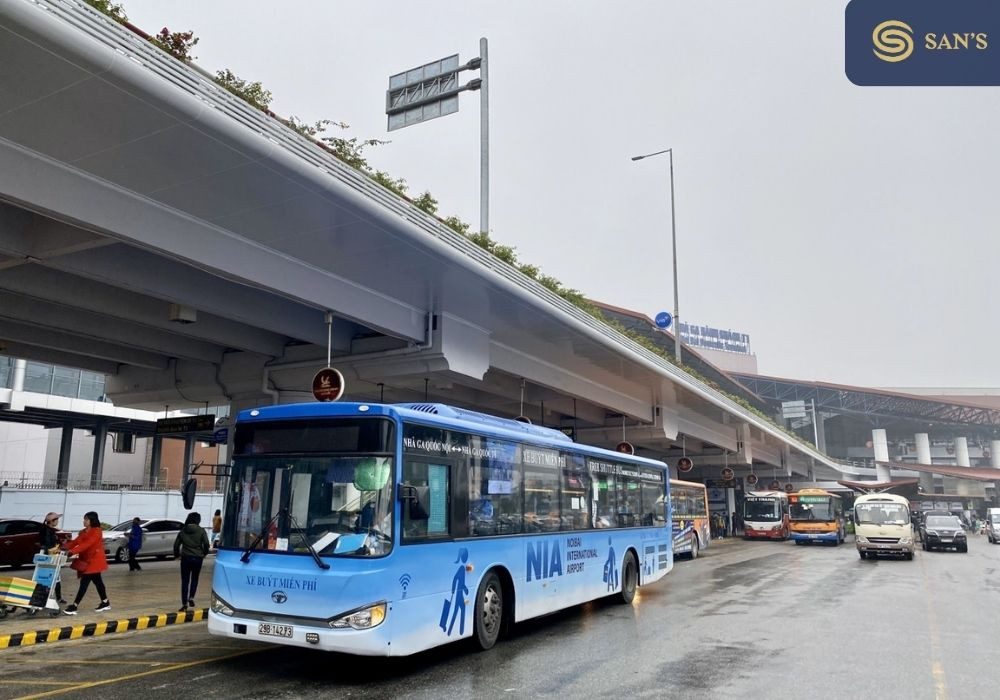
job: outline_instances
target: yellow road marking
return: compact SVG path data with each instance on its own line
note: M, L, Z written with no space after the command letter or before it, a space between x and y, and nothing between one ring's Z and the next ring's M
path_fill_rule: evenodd
M75 684L69 687L59 689L37 694L21 697L16 700L32 700L36 698L49 697L75 691L116 683L187 668L269 650L276 647L272 645L261 648L256 648L208 659L202 659L173 665L162 668L139 672L105 680Z
M73 682L39 681L37 680L0 680L0 685L36 685L59 686L65 686L74 685L76 684Z
M84 626L76 626L72 628L72 630L69 639L78 639L83 638Z
M928 616L929 638L931 650L931 674L934 682L935 694L935 700L947 700L948 696L945 673L941 661L941 647L940 630L930 593L929 582L924 557L919 557L924 585L925 601Z
M22 645L31 645L35 643L37 635L37 632L26 632L22 638Z
M139 661L141 660L105 660L83 659L73 659L69 660L59 660L57 664L106 665L126 664L139 665L149 665L183 663L179 661L153 660ZM4 661L6 664L15 665L42 664L53 665L52 659L32 659L12 659Z

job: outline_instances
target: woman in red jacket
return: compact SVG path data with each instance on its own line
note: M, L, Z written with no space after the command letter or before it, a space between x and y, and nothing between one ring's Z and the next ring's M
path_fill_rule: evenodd
M104 551L103 536L100 520L96 512L86 512L83 520L84 528L77 537L66 543L66 548L70 554L76 554L78 558L71 566L77 573L80 580L80 586L73 603L62 611L68 615L76 615L79 604L83 598L91 582L93 582L102 600L95 610L99 612L109 610L111 607L101 575L108 567Z

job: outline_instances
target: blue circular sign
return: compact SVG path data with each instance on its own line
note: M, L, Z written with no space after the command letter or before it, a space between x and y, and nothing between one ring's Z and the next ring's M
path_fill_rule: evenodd
M668 312L664 311L657 314L654 319L657 327L664 329L669 328L671 325L673 320L672 315Z

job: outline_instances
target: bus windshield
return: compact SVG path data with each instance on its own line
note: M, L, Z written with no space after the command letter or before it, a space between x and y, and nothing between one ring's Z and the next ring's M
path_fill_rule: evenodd
M748 497L745 501L744 508L744 520L752 522L776 522L782 519L778 500L772 498L768 499Z
M353 420L304 426L292 420L285 424L247 424L238 429L234 449L236 453L226 501L221 547L248 548L255 545L261 550L309 555L310 546L321 556L382 556L393 549L393 491L395 463L391 454L393 425L384 420ZM270 449L279 450L285 454L268 453Z
M905 525L910 523L909 511L904 505L896 503L861 503L856 506L855 511L858 524L890 524Z
M829 497L812 497L816 501L806 502L800 502L792 503L790 507L790 519L793 521L824 521L829 522L835 520L834 510Z

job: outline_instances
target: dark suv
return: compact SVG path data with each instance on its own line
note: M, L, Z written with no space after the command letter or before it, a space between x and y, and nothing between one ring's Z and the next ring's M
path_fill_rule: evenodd
M968 540L961 521L956 515L927 515L922 526L922 546L925 551L940 548L953 547L960 552L968 552Z

